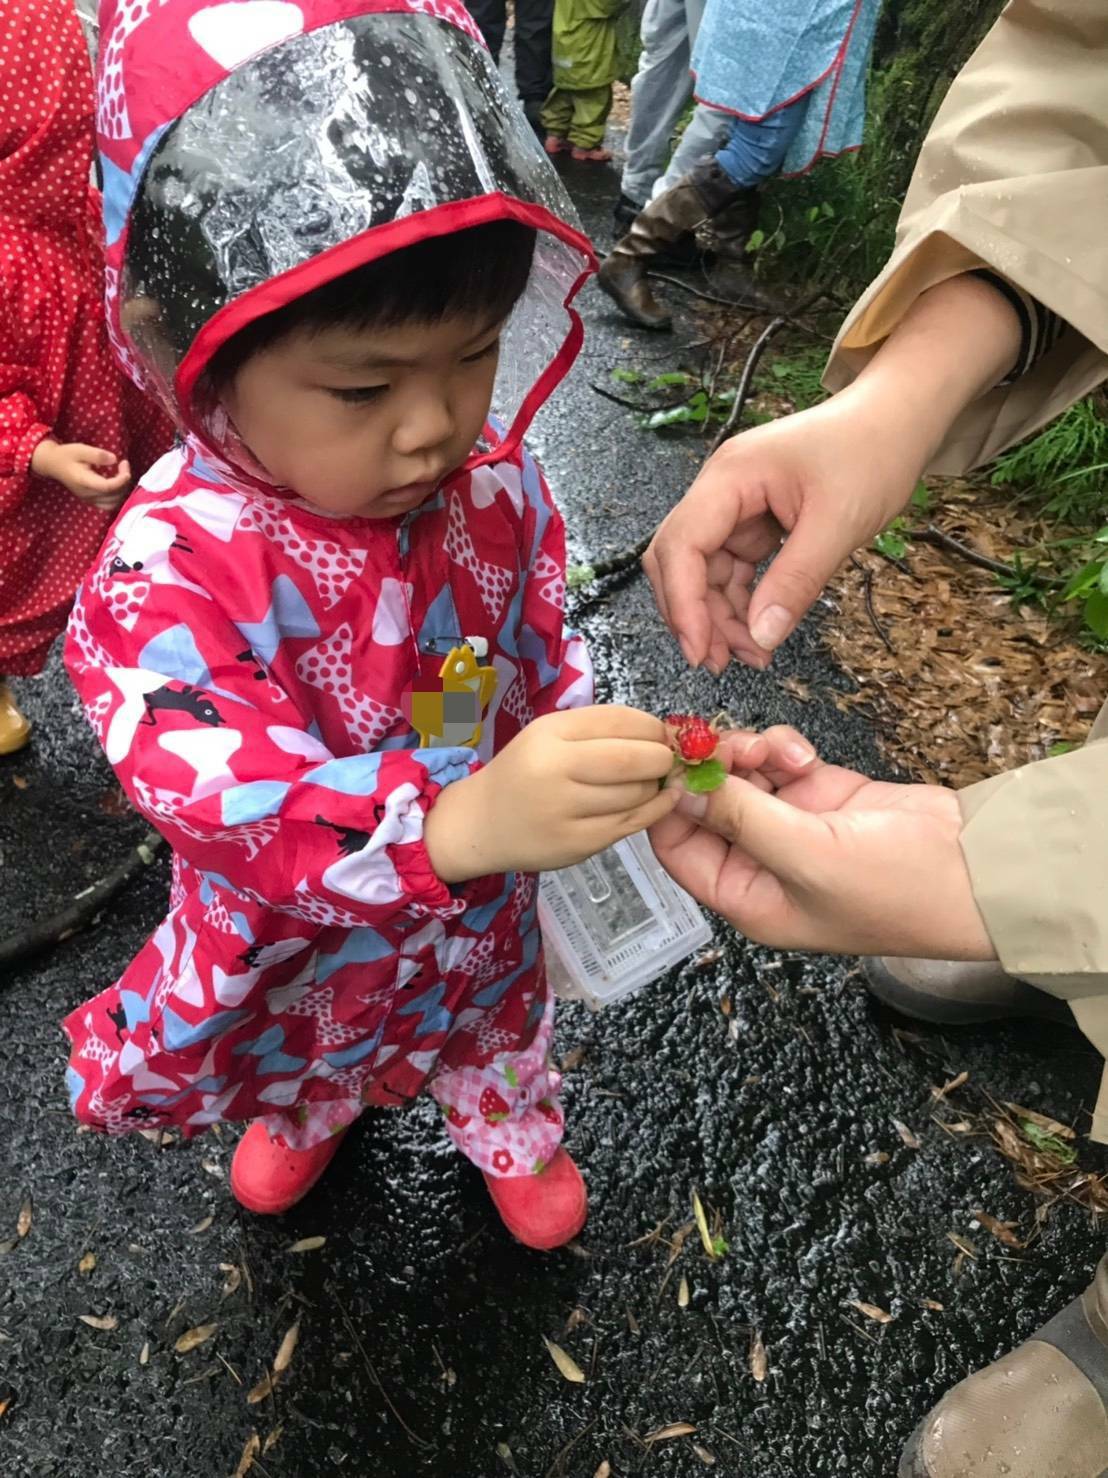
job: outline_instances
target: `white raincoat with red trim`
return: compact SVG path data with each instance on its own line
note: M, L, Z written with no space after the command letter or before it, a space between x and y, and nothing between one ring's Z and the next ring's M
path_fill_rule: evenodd
M407 1101L441 1068L475 1065L530 1043L547 1001L532 877L496 876L451 890L435 875L422 841L424 816L443 787L471 773L537 715L591 700L590 670L581 643L563 633L564 529L539 470L520 444L526 423L572 362L582 332L571 302L593 262L565 194L499 79L467 13L447 0L225 0L107 0L102 16L100 115L109 259L109 319L118 353L134 377L170 407L188 440L154 467L119 519L73 611L66 658L88 714L131 799L175 849L174 886L168 915L116 984L69 1015L71 1100L82 1121L113 1131L173 1122L191 1134L216 1121L298 1111L322 1100ZM329 518L262 478L203 382L213 351L250 320L369 260L424 238L504 217L534 225L539 235L529 284L505 332L494 407L498 415L464 467L402 521ZM498 680L477 747L420 747L404 699L439 674L447 645L479 637Z

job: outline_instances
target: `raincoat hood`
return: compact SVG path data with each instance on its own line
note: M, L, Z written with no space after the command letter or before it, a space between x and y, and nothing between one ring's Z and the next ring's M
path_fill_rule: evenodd
M364 263L424 239L507 217L535 227L538 239L528 285L505 331L493 407L498 423L467 466L508 455L579 350L583 330L572 301L595 263L568 197L518 107L507 94L469 13L450 0L105 0L101 13L98 131L104 173L109 325L116 351L131 377L162 400L181 426L238 469L252 465L223 413L204 392L204 372L215 351L246 324Z
M2 0L0 7L0 54L5 74L0 85L0 216L36 225L74 225L85 231L89 222L89 188L93 154L93 96L92 73L86 44L71 0Z

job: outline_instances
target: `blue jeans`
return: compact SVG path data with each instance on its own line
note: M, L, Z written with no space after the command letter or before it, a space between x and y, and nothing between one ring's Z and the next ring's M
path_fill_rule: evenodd
M805 118L810 95L806 94L795 102L755 122L732 116L727 141L715 154L715 161L738 188L752 188L764 183L778 173L790 146Z

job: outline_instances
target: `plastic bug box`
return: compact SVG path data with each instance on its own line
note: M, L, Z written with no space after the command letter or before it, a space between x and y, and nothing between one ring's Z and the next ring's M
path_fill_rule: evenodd
M539 917L544 937L550 979L559 997L581 1000L595 1010L633 992L664 973L711 940L711 930L691 897L671 880L658 863L645 836L641 834L625 840L584 863L542 876L539 897Z

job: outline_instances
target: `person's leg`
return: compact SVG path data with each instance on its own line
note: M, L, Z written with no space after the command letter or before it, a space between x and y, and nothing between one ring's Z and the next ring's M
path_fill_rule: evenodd
M809 99L805 97L757 121L731 117L726 139L715 154L715 161L738 189L752 189L762 185L778 173L792 142L804 121Z
M1100 1478L1108 1469L1108 1258L1101 1258L1089 1288L1010 1353L960 1382L923 1419L907 1445L898 1470L899 1478L955 1478L968 1474L1014 1478Z
M613 99L612 88L609 84L601 87L575 91L571 94L573 105L573 114L568 135L575 159L603 163L609 162L612 155L602 147L607 121L611 110Z
M655 183L652 194L653 199L676 183L698 165L710 160L727 140L731 122L730 116L698 103L664 172Z
M690 43L685 0L648 0L641 23L642 54L631 87L631 118L626 143L626 161L621 180L621 195L639 209L650 197L651 190L662 169L676 122L692 94L692 81L689 73Z
M547 152L552 154L562 152L569 148L568 135L572 121L574 109L574 95L568 92L556 89L548 96L541 110L540 119L546 134L546 144Z
M562 1245L578 1234L587 1214L587 1194L579 1173L561 1144L565 1125L559 1099L562 1076L550 1064L554 1014L554 993L548 988L534 1039L524 1051L499 1053L491 1064L441 1070L431 1082L431 1093L443 1111L446 1132L457 1148L482 1171L497 1210L514 1237L528 1245L543 1250Z
M506 0L470 0L467 8L481 31L495 62L498 66L506 30Z
M536 116L553 87L551 52L551 38L554 0L516 0L514 28L516 88L529 117Z

